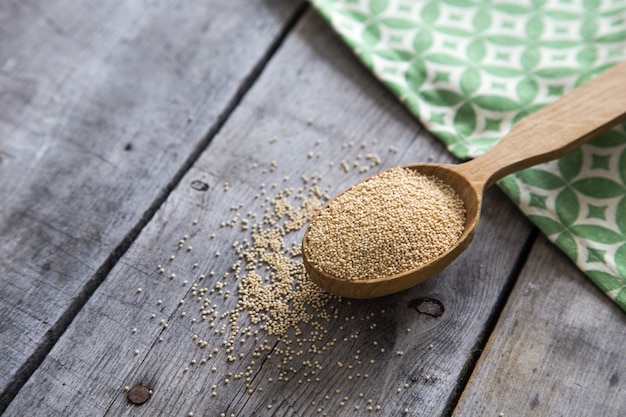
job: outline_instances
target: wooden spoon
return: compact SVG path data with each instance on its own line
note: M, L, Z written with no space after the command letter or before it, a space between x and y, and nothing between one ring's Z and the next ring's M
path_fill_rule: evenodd
M446 267L468 247L475 235L479 219L483 192L490 186L505 176L522 169L560 157L619 122L626 120L626 61L613 67L575 90L518 122L506 136L487 153L471 161L456 165L446 164L418 164L405 166L421 173L438 177L451 186L463 200L467 212L464 231L455 245L439 257L423 266L392 276L365 280L348 280L335 277L315 268L310 262L307 246L307 236L311 223L305 233L302 245L303 262L311 279L323 289L334 294L351 298L373 298L401 291L422 282ZM315 216L310 222L315 223Z

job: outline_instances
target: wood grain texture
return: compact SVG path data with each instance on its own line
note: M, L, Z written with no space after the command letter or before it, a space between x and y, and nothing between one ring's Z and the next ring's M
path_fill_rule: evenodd
M603 294L555 247L543 237L535 246L518 282L453 415L458 416L483 415L565 416L578 417L595 415L618 416L625 414L626 402L624 376L626 372L626 318L621 310Z
M239 258L231 245L249 236L238 227L219 226L241 213L263 213L262 182L269 195L273 189L302 186L302 176L318 172L334 194L371 172L359 173L355 163L363 165L366 152L380 156L378 169L428 159L451 161L443 147L426 133L393 97L368 74L322 20L311 10L291 34L222 129L111 272L6 411L8 415L172 416L259 415L361 416L371 406L377 415L400 415L408 408L408 415L442 415L458 387L458 383L482 342L486 328L515 270L517 260L532 227L504 196L495 189L486 194L484 217L473 246L449 268L431 280L400 294L369 301L332 301L330 310L339 317L324 323L323 341L315 347L305 340L293 360L283 365L278 348L286 347L248 322L247 314L240 315L240 326L251 325L250 334L237 337L234 361L228 362L224 335L214 332L229 318L217 319L215 329L198 316L198 305L190 287L194 283L216 290L208 295L219 314L235 307L237 290L231 267ZM153 390L152 398L141 407L128 403L124 389L141 383ZM286 239L287 246L302 239L302 230ZM311 325L302 325L303 338L317 330ZM279 380L280 371L288 368L290 380ZM270 350L253 351L266 340ZM236 378L250 366L252 374ZM199 339L209 342L204 349L197 345ZM341 162L345 161L351 169L344 173Z
M48 350L146 221L179 177L181 171L208 143L207 133L216 130L296 13L303 2L281 1L145 1L52 1L5 1L0 6L0 213L1 256L0 266L0 410L6 404L8 392L16 389L32 367Z

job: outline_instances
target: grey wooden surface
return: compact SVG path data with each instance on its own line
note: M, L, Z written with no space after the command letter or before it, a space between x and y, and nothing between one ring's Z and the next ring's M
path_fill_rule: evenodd
M490 415L501 412L505 415L560 416L580 417L594 415L621 416L625 414L626 393L623 378L626 373L626 314L616 306L606 302L606 297L560 252L543 237L536 244L494 331L474 373L455 412L454 416L479 415Z
M57 1L33 2L7 1L0 6L0 234L3 238L0 266L0 312L2 323L0 393L13 392L33 369L93 292L208 141L238 101L303 3L278 1L189 2Z
M254 356L255 342L250 338L240 344L235 362L224 361L223 338L199 322L191 323L190 286L202 271L216 271L202 284L212 288L237 259L231 243L242 236L240 230L219 226L233 217L233 205L260 212L259 184L301 187L301 176L319 173L333 194L372 172L342 171L339 161L358 162L358 154L374 153L382 159L378 169L415 161L451 161L447 153L360 64L313 10L291 0L247 2L175 2L109 3L19 2L0 4L0 221L3 255L0 262L0 377L0 408L6 416L103 415L324 415L437 415L618 415L626 406L624 391L624 314L586 280L578 270L536 232L511 203L495 188L488 192L477 238L466 254L432 280L403 293L376 300L338 302L335 307L345 323L327 323L328 339L348 340L319 355L306 351L293 364L294 378L278 381L278 355ZM150 400L140 406L129 403L125 389L141 383L153 390ZM208 352L197 347L196 333L219 351L207 364L199 365ZM232 377L254 361L251 383ZM214 299L220 311L232 309L237 297ZM335 364L355 362L355 356L363 357L363 364L350 369ZM159 264L178 276L170 281L156 269ZM311 383L307 360L320 366ZM184 234L193 251L176 247Z

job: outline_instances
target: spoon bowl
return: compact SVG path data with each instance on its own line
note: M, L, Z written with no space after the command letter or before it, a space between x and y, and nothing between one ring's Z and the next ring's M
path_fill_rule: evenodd
M382 296L398 292L416 285L424 281L443 269L463 252L467 248L474 238L479 219L482 195L480 184L476 186L468 181L468 179L457 171L458 166L445 164L417 164L403 166L425 175L434 176L439 178L452 187L462 200L466 209L465 224L464 229L456 244L440 256L431 262L419 267L402 273L380 278L356 280L350 280L339 278L313 267L309 257L306 236L303 242L303 262L311 280L327 292L349 298L370 298Z
M510 132L487 153L473 160L460 164L417 164L403 166L423 174L439 178L456 192L464 204L466 215L464 230L456 243L438 257L425 264L398 274L378 278L350 280L336 277L316 267L311 260L306 236L316 220L314 216L305 232L302 244L303 263L311 280L330 293L349 298L372 298L392 294L409 288L424 281L442 270L457 258L471 243L475 235L479 220L484 190L505 176L531 166L561 157L619 122L626 120L626 62L617 65L556 101L522 119L514 125Z

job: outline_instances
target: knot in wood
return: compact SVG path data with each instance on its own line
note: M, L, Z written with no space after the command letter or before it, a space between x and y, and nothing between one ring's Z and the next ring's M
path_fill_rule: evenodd
M442 302L436 299L428 297L423 297L414 299L409 302L409 307L414 309L420 314L421 314L436 318L442 316L445 311L445 308Z
M198 180L193 180L190 185L194 190L201 191L207 191L209 188L209 184L208 184L205 182Z

